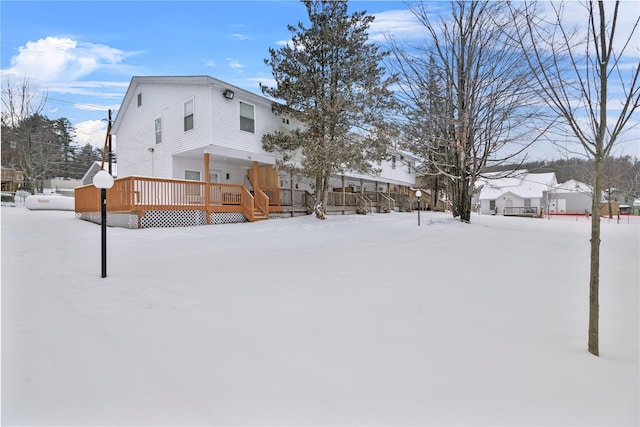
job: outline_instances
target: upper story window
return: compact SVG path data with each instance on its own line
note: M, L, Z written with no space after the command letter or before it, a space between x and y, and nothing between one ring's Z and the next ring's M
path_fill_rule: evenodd
M184 102L184 131L190 130L194 128L194 102L192 98L191 100Z
M392 169L396 169L396 156L392 156L391 161L391 165Z
M255 123L254 106L246 103L240 102L240 128L241 130L253 133L255 132Z
M159 117L155 119L155 143L159 145L162 141L162 122L161 117Z
M138 107L142 106L142 95L143 94L139 93L137 95L137 105Z

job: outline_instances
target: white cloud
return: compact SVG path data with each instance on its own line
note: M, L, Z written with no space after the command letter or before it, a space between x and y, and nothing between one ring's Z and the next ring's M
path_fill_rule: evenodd
M214 60L207 60L204 65L207 67L216 67L217 64L216 63Z
M425 36L425 27L418 21L410 10L390 10L373 14L376 18L371 24L369 29L370 39L379 41L390 35L398 39L407 39Z
M69 82L85 77L103 68L111 68L120 66L123 60L134 54L104 45L78 41L70 38L47 37L34 42L30 41L18 49L18 54L11 59L11 68L3 72L22 77L27 77L32 80L48 83L55 82Z
M240 40L248 40L253 38L249 36L244 34L236 33L231 35L233 37Z
M104 145L107 125L106 121L100 120L89 120L80 122L75 125L76 136L75 140L81 147L88 143L97 148L103 149Z
M235 59L231 58L227 58L227 65L231 68L240 70L244 68L245 66Z

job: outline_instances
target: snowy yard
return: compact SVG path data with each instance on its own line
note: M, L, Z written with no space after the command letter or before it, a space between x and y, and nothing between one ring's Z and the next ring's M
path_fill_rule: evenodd
M75 219L73 212L33 211L18 207L2 207L2 425L298 425L639 425L639 346L640 224L602 222L600 359L587 353L587 331L590 222L475 216L469 226L452 220L449 214L423 212L418 228L416 212L334 217L322 222L310 216L253 223L168 229L108 229L108 278L100 278L100 226Z

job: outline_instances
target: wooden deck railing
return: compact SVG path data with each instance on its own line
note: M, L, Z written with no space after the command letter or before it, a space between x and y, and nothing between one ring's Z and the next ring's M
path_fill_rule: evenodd
M254 192L255 208L259 210L262 214L268 217L269 213L269 197L262 191L258 189L255 189Z
M364 193L369 199L373 201L375 205L387 211L391 211L395 210L395 200L386 194L381 192L371 191L365 191Z
M224 206L237 207L233 210L246 208L248 212L253 210L253 196L241 185L198 182L197 181L165 179L144 177L126 177L114 180L114 186L107 191L107 211L112 212L131 212L151 210L190 210L220 207L217 211L224 211ZM75 189L75 209L77 213L100 212L100 192L94 185L86 185ZM207 187L209 192L209 200L207 205L205 198Z
M295 190L274 188L254 189L253 194L243 185L233 184L211 183L196 181L131 176L116 179L112 188L107 191L107 212L142 212L152 210L205 210L209 212L241 212L252 222L257 214L267 218L270 211L281 212L285 206L307 210L312 209L314 202L313 195L304 190ZM363 207L370 210L374 204L392 204L394 200L386 196L382 196L378 193L373 193L378 200L372 201L370 197L359 193L331 192L329 196L329 206L358 208ZM75 189L75 212L80 213L100 213L100 192L93 184Z

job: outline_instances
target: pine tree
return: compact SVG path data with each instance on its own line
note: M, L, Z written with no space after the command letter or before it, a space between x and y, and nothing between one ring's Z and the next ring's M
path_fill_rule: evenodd
M304 173L315 179L316 213L319 218L324 218L330 175L348 172L371 173L373 162L386 156L388 144L388 121L386 117L392 111L393 97L389 87L394 78L388 78L380 64L387 53L368 41L368 28L374 18L362 11L347 15L347 1L314 1L304 1L310 24L307 28L302 22L287 27L292 34L292 42L279 49L270 49L270 58L264 62L272 68L277 87L261 87L264 93L285 103L274 103L273 110L276 114L288 114L304 126L289 133L277 132L265 135L262 140L265 150L283 153L290 165L295 154L301 154L299 166Z

